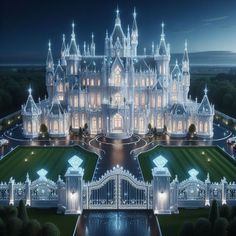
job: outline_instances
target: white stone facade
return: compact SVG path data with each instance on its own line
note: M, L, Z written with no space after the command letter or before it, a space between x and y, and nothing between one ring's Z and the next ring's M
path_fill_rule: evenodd
M165 128L170 136L179 137L186 136L192 123L196 128L196 135L204 138L213 136L213 126L214 106L210 104L207 95L207 88L201 103L194 102L188 98L190 82L190 74L188 53L186 42L181 67L177 61L173 69L170 68L170 46L166 42L163 23L160 41L158 46L152 45L152 54L137 55L139 33L136 20L136 12L134 12L132 28L127 30L127 35L123 31L119 14L117 10L114 28L110 36L106 31L104 55L96 55L93 33L91 45L84 43L83 51L81 52L77 43L73 23L71 38L67 45L64 34L61 52L61 57L55 69L54 66L50 43L46 65L46 83L48 95L47 104L39 104L37 114L28 115L23 105L22 111L24 126L24 134L28 137L35 137L39 129L36 129L36 133L28 129L27 123L30 119L38 124L45 124L48 128L50 136L59 137L68 135L70 127L75 131L87 124L89 133L94 134L102 133L106 135L123 135L128 136L134 133L143 134L147 133L149 123L161 133ZM58 114L50 114L50 109L56 101Z

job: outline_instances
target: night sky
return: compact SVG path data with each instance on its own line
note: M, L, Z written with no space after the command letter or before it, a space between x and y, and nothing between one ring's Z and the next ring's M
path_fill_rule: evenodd
M189 47L189 51L193 52L200 51L236 51L236 1L206 0L165 0L161 1L155 0L115 0L47 0L1 0L0 6L0 62L5 63L36 62L44 64L47 52L47 42L51 38L53 51L55 58L59 55L59 49L61 45L62 34L65 33L68 40L70 37L72 20L76 25L77 41L80 45L81 52L84 41L90 41L91 35L94 31L97 54L103 54L105 31L107 28L110 34L114 26L115 12L117 5L119 6L122 25L124 31L126 32L128 24L132 26L132 14L134 7L136 7L139 32L139 52L143 52L144 47L150 50L152 41L158 44L160 33L160 25L163 20L166 26L167 41L171 44L171 52L182 52L184 45L184 40L188 39Z

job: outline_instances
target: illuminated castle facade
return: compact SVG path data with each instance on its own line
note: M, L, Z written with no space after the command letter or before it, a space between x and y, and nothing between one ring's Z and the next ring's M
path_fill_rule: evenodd
M200 103L188 99L188 95L190 83L190 76L188 52L186 42L181 65L176 61L174 68L170 69L170 46L166 42L163 23L159 45L152 44L150 54L138 55L138 40L139 34L136 19L136 12L133 13L133 21L131 31L128 26L126 35L122 28L119 12L117 9L114 29L110 35L106 31L104 55L96 55L96 49L93 34L91 44L84 43L82 51L77 43L73 23L71 38L67 45L64 34L61 51L61 57L56 66L54 64L50 42L46 64L46 82L48 97L46 102L35 103L30 90L26 104L22 105L23 133L26 137L33 138L39 135L41 125L46 124L50 137L64 137L68 135L70 130L77 131L87 123L89 134L95 134L102 133L109 136L128 136L134 133L141 134L147 133L149 124L161 132L165 129L170 136L179 137L186 136L192 123L196 128L196 135L200 137L213 137L213 126L214 106L210 104L207 95L207 89L205 89L203 98Z

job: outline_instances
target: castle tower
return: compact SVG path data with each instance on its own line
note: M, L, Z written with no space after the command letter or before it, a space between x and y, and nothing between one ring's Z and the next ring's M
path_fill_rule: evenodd
M91 48L90 52L91 50L91 56L95 56L95 46L94 39L94 35L92 32L91 39L92 39L90 48Z
M136 11L134 8L133 17L133 22L131 36L131 47L132 57L136 57L137 55L138 38L138 29L136 19L137 13L136 15Z
M66 67L67 63L66 62L66 47L65 38L65 34L63 34L62 40L61 55L61 65L62 67Z
M74 29L75 25L76 24L72 23L72 31L70 44L69 49L69 53L67 61L67 75L72 76L78 75L78 71L79 61L81 57L79 47L77 46L75 34Z
M25 105L23 105L21 111L23 122L23 135L28 138L33 138L38 137L40 129L41 116L42 112L40 108L36 105L32 96L32 90L30 87L28 91L29 93L29 94Z
M156 58L157 61L158 75L163 86L163 88L167 88L169 84L169 71L170 53L169 47L170 46L166 45L164 29L164 23L161 24L162 30L159 46Z
M190 76L189 61L187 45L187 41L185 41L185 45L183 57L182 62L182 66L183 82L184 99L184 102L188 101L187 100L189 90L190 82Z
M48 96L48 100L51 101L53 97L53 84L54 70L54 66L52 54L51 49L51 43L49 40L48 47L48 53L46 63L46 84Z

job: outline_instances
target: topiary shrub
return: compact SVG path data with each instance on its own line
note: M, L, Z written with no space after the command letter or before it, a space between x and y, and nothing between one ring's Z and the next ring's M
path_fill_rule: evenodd
M0 235L3 236L7 236L6 227L6 225L4 221L2 221L4 220L0 218Z
M5 208L5 212L7 220L11 218L16 218L18 214L18 211L16 207L14 206L8 206Z
M48 222L46 223L42 226L41 235L46 236L60 236L60 232L56 225L52 223Z
M196 222L194 228L194 236L210 236L211 230L211 225L209 220L205 218L199 218Z
M31 220L29 220L25 226L24 229L24 235L33 236L39 236L41 231L41 226L39 222L37 220L33 219Z
M23 231L23 221L20 219L16 217L10 217L12 218L8 219L7 224L7 235L10 236L21 236Z
M236 218L235 218L233 219L232 220L229 224L228 227L228 235L226 236L235 236L236 234Z
M26 209L25 204L23 200L20 200L19 203L18 212L18 216L25 224L29 219L28 214Z
M230 218L231 214L230 207L227 205L225 204L221 206L219 214L221 218L222 217L223 217L227 219L228 221Z
M181 228L179 235L180 236L188 236L192 235L193 236L194 232L194 226L192 222L185 222Z
M217 236L225 236L227 235L227 231L228 223L227 219L223 218L219 218L215 221L212 233L212 235Z
M217 221L215 220L219 218L219 212L218 205L216 200L213 200L211 205L209 214L209 218L208 218L210 222L212 227L214 226L214 222Z

